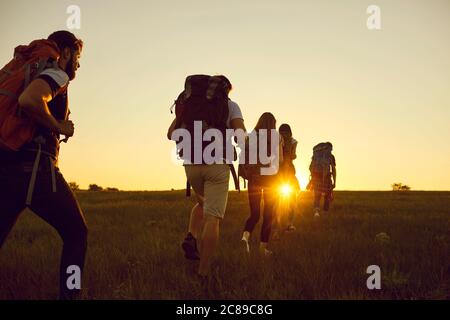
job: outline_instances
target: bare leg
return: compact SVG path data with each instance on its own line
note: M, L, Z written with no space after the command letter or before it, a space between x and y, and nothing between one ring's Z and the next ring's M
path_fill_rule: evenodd
M191 212L189 224L189 230L188 230L193 236L193 237L197 239L200 234L202 224L203 220L203 208L198 202L193 208Z
M268 245L268 242L262 242L261 240L260 245L260 251L263 255L268 256L270 256L273 252L267 249Z
M201 245L202 249L200 253L200 261L198 273L202 276L207 276L209 272L210 266L210 260L214 253L217 246L219 235L219 219L211 216L205 217L205 222L201 239Z

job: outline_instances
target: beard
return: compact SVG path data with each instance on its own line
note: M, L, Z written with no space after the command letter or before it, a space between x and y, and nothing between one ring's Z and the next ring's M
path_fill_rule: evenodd
M75 62L72 58L71 61L71 62L67 64L65 71L67 74L69 78L69 80L73 80L75 78L76 74L75 66Z

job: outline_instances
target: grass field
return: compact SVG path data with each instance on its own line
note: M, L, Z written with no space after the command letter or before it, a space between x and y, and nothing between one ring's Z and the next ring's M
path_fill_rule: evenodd
M226 216L221 226L219 248L213 263L211 282L205 287L195 277L196 262L185 260L180 245L185 234L193 199L185 199L183 191L153 192L94 192L80 191L77 195L86 217L89 229L87 261L83 281L83 299L421 299L450 299L450 192L336 192L330 215L314 219L311 212L312 196L308 193L302 193L296 218L296 232L282 234L280 239L271 243L274 255L269 258L261 257L256 251L247 257L239 246L242 229L249 211L246 192L231 192ZM23 214L0 252L0 299L55 299L58 295L58 264L62 244L56 232L33 215L28 212ZM380 265L382 289L370 291L366 286L366 267ZM376 235L382 232L388 233L390 241L386 243L376 242ZM251 240L252 248L257 248L260 223Z

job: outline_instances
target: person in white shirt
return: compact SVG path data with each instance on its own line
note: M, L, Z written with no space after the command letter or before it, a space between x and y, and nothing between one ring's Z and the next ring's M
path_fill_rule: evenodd
M203 277L207 276L209 272L211 258L216 249L219 236L219 227L220 221L224 218L227 202L230 171L229 165L225 163L203 164L184 164L187 179L196 194L197 202L191 211L189 224L188 233L182 245L186 258L192 260L200 260L198 274ZM228 102L228 117L226 123L227 128L246 131L241 110L237 103L229 99ZM168 131L168 138L171 139L177 125L177 119L174 119ZM224 76L217 76L228 85L227 95L232 88L231 82ZM199 253L197 243L198 238L201 249Z

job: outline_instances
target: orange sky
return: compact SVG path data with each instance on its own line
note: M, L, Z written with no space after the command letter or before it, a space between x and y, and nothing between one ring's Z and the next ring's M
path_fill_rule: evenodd
M76 127L75 135L68 144L62 146L60 166L67 180L76 182L85 188L91 183L128 190L159 190L185 187L183 168L173 165L169 155L174 145L164 137L172 118L168 108L182 89L185 76L196 73L226 74L235 87L230 97L241 106L247 128L252 129L260 113L272 111L279 123L289 122L299 143L299 158L294 162L303 188L309 174L307 170L314 145L322 141L332 141L334 146L338 173L337 188L343 190L388 190L391 183L399 181L421 190L449 190L450 184L450 131L448 123L450 119L450 2L445 0L377 1L350 0L336 1L190 1L46 1L33 2L21 0L10 3L0 2L0 27L3 33L0 48L0 65L10 60L14 47L46 36L53 31L66 28L66 8L73 3L81 8L81 30L72 30L85 41L80 70L70 89L70 106ZM367 8L372 3L381 8L381 30L371 31L366 28Z

